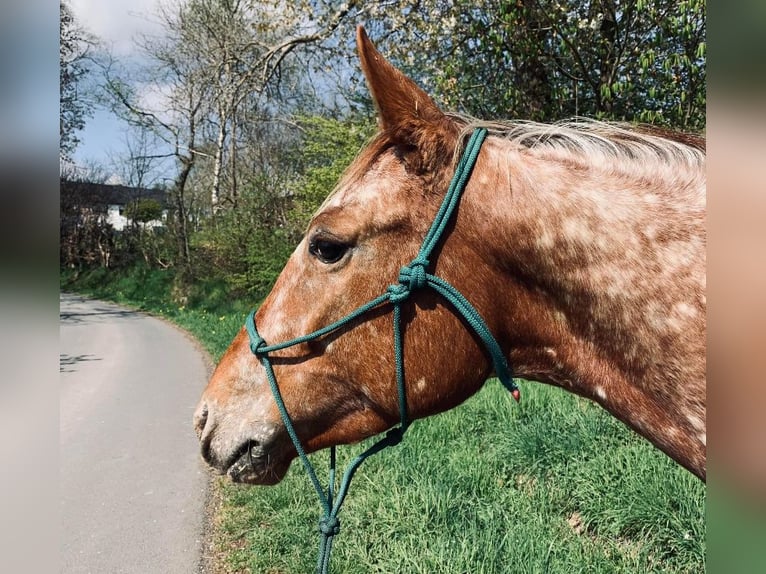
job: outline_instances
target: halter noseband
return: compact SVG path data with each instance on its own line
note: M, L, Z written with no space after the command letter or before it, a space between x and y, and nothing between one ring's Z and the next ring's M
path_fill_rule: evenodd
M264 366L271 389L285 427L317 493L324 512L319 522L319 529L322 536L316 572L327 573L333 538L339 533L340 525L338 515L354 473L365 459L385 448L399 443L410 424L407 413L403 352L403 334L401 322L401 307L415 289L431 288L448 301L482 341L491 358L496 376L518 402L519 392L500 347L481 316L463 295L446 281L427 272L430 265L429 257L440 240L459 202L462 193L469 179L487 132L485 128L478 128L472 134L462 155L442 204L414 260L399 271L398 283L390 285L384 293L341 319L314 332L282 343L268 345L258 332L255 323L255 310L247 316L245 324L250 340L250 348ZM354 459L346 470L336 493L335 488L335 446L330 448L330 477L327 493L323 489L298 437L283 401L269 357L269 353L313 340L340 329L366 313L386 303L393 307L393 326L397 387L400 411L400 425L387 431L386 435Z

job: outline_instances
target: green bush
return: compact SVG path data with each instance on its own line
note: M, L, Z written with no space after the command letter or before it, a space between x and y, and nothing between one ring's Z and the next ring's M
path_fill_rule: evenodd
M159 220L162 216L163 208L160 202L155 199L149 198L142 198L130 202L125 207L125 215L129 220L141 223L147 223L151 221Z
M342 174L372 133L372 125L364 122L343 121L316 117L304 117L297 120L305 132L300 147L285 155L286 171L298 174L286 181L276 177L255 176L244 186L235 206L220 210L215 217L205 222L201 230L192 239L194 266L197 276L217 285L225 285L229 297L243 298L253 303L263 299L275 281L304 232L312 215L336 185Z
M374 123L362 120L339 120L315 116L299 118L298 123L306 132L296 161L300 163L302 175L293 183L293 205L290 214L290 219L294 226L302 230L308 222L311 216L322 203L338 182L344 171L352 162L374 132Z

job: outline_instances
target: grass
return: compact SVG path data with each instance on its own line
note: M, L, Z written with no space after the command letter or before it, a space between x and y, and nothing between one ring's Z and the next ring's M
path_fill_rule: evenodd
M342 528L333 548L332 571L347 573L572 573L659 572L696 573L705 571L705 485L590 402L537 383L522 383L522 401L518 406L494 379L464 404L450 412L414 423L401 444L369 459L357 474L341 515ZM216 482L220 500L214 536L222 571L279 574L313 572L318 542L316 527L320 507L300 465L294 464L284 481L275 487L241 487L221 479ZM192 332L218 358L240 326L247 310L221 297L207 307L202 299L183 307L166 304L169 282L147 270L122 277L81 277L73 284L62 277L63 287L126 303L163 315ZM340 448L341 465L365 446ZM319 471L326 467L327 453L311 455Z

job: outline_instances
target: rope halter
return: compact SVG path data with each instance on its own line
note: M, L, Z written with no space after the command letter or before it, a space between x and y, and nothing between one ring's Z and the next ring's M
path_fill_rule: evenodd
M415 290L431 288L449 302L456 313L466 321L483 343L491 358L496 376L518 402L519 391L512 377L510 369L500 347L481 316L460 292L444 280L428 273L430 255L439 242L458 204L476 162L482 144L487 135L487 129L479 128L473 132L462 155L442 204L415 258L400 270L398 283L390 285L383 294L353 311L343 318L312 333L281 343L268 345L258 333L255 323L255 310L248 315L245 324L250 340L250 349L263 365L282 420L300 459L318 495L323 511L319 524L321 539L316 571L320 574L328 573L330 554L334 537L341 531L338 515L354 474L364 460L387 447L398 444L409 426L404 371L401 306ZM326 492L322 487L297 435L279 389L269 356L273 352L319 338L346 326L359 317L384 304L393 306L393 327L397 390L399 396L400 424L350 462L336 492L335 485L335 447L330 447L330 479Z

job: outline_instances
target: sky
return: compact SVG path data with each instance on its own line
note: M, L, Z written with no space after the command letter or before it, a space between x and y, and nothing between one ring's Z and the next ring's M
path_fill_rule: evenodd
M117 58L128 59L137 56L133 40L137 35L158 33L159 27L153 21L160 0L68 0L77 20L85 29L94 34L108 47ZM125 148L126 126L106 110L97 109L79 135L81 142L74 154L75 163L82 167L94 164L109 165L111 158Z
M173 0L67 0L78 23L102 42L119 62L136 62L140 56L134 40L141 35L160 35L164 28L156 22L160 19L157 15L160 5ZM96 109L92 117L86 120L85 128L78 133L80 142L73 155L74 164L86 175L97 165L111 183L122 183L112 167L119 158L127 154L127 139L130 133L130 127L106 109ZM172 161L157 166L155 177L161 179L172 174ZM143 94L145 98L156 97L149 94Z

